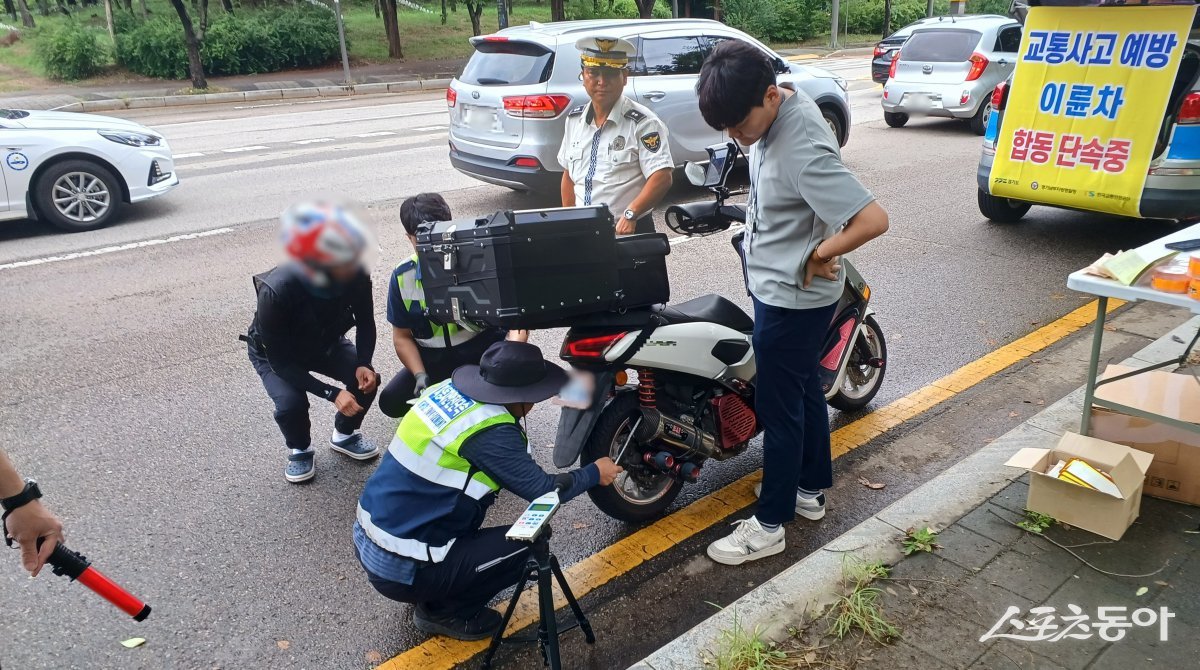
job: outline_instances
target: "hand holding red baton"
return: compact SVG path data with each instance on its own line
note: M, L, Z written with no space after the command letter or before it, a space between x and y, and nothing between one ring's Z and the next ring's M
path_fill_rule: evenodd
M67 548L64 544L58 543L47 561L52 567L54 575L65 576L77 581L132 617L136 621L143 621L150 615L151 607L134 596L92 566L84 556Z

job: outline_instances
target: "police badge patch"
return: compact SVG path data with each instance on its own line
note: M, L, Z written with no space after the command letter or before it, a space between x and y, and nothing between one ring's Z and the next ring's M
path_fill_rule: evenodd
M614 139L610 145L610 150L615 151L619 151L625 148L626 140L623 136L619 136Z
M661 135L657 132L653 132L641 137L640 141L645 148L652 153L656 153L661 147Z

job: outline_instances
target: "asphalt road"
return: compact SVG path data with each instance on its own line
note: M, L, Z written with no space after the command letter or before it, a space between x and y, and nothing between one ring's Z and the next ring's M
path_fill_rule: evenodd
M277 258L274 218L290 201L328 193L362 203L379 226L382 253L375 270L378 321L382 325L389 268L410 254L397 221L398 202L417 191L440 191L461 216L548 203L473 181L453 171L446 160L445 106L437 95L259 106L140 111L126 114L164 132L179 157L183 186L166 198L131 209L125 222L106 230L67 236L22 222L0 228L0 306L6 342L0 366L7 387L0 416L9 452L25 473L41 481L49 503L66 522L69 544L155 606L151 620L137 625L61 577L25 578L13 559L0 562L0 664L17 668L251 668L285 663L295 668L361 668L401 652L424 639L408 625L408 608L385 601L368 586L353 555L349 532L358 492L373 467L319 450L317 481L303 487L283 481L284 453L269 404L237 338L254 311L250 275L269 268ZM865 78L867 59L831 63L853 79L855 125L843 158L891 214L892 230L853 258L869 281L890 352L886 382L875 404L885 404L1081 305L1086 299L1065 289L1065 276L1102 254L1163 235L1163 225L1037 208L1018 226L989 225L976 211L974 174L980 141L962 123L917 120L901 131L885 128L878 109L878 90ZM676 301L716 291L742 302L740 273L725 235L678 243L668 261ZM630 532L582 499L568 504L557 526L556 550L567 565ZM743 456L706 468L703 479L677 499L683 506L757 468L755 448ZM530 419L531 442L540 449L553 441L556 410L540 407ZM53 257L199 232L213 234L60 260ZM386 442L395 426L374 411L364 427L369 436ZM399 367L381 332L375 365L388 377ZM496 524L512 520L523 505L506 495L491 513ZM315 405L315 444L331 429L332 407ZM546 331L533 338L548 354L556 352L562 332ZM705 197L692 187L676 186L669 199L675 202ZM128 651L118 642L138 635L147 645ZM860 511L875 502L850 498L839 503Z

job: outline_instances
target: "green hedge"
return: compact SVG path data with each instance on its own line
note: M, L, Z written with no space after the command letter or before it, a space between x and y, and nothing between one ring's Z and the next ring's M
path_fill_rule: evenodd
M206 74L219 76L273 72L296 67L315 67L335 59L340 54L335 19L332 13L319 7L303 5L299 7L258 12L219 15L210 24L201 50ZM188 76L188 64L182 29L177 19L165 18L132 25L117 36L116 60L131 71L148 76L180 80Z
M601 0L597 3L592 0L571 0L565 4L566 19L571 20L620 19L640 18L640 12L635 0ZM671 19L671 7L668 0L658 0L652 11L653 18L660 19Z
M45 28L38 32L35 41L35 54L42 64L48 77L57 80L73 80L84 79L98 74L109 62L108 51L100 40L100 34L77 21L69 21L51 28Z
M761 39L776 42L800 42L829 31L829 14L825 0L725 0L723 17L726 23Z

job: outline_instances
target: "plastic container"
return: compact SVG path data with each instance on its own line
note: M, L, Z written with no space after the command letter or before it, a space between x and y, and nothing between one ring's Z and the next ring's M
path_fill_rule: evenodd
M1193 252L1189 257L1188 269L1189 273L1193 278L1200 279L1200 252Z
M1192 279L1189 284L1187 294L1193 299L1200 300L1200 279Z
M1196 283L1188 273L1188 269L1177 264L1171 264L1152 271L1151 288L1162 292L1179 294L1188 293L1190 284ZM1200 300L1200 295L1195 297Z

